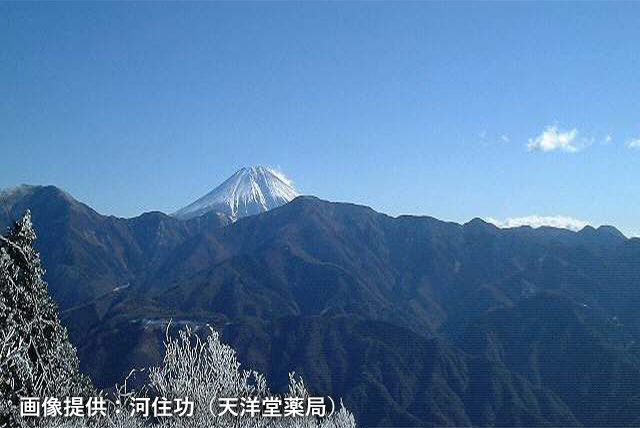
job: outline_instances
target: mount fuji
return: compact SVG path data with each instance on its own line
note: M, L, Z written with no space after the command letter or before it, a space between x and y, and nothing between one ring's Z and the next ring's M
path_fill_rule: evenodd
M174 217L185 220L197 217L209 212L215 212L229 216L232 221L244 217L261 213L283 205L291 201L299 195L293 186L291 181L278 171L262 166L243 167L209 193L192 203L172 214Z

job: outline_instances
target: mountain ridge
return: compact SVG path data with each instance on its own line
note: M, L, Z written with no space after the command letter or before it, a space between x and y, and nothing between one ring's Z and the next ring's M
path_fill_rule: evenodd
M236 350L245 367L259 369L277 384L287 384L283 367L291 367L313 383L317 393L343 397L362 426L502 426L577 425L634 424L634 415L616 416L621 405L631 413L640 383L627 382L640 372L640 286L640 240L623 238L607 228L575 232L561 229L521 227L501 230L479 219L461 225L424 216L389 216L362 205L330 202L306 195L261 214L226 222L212 212L184 221L156 211L129 219L101 215L53 187L34 187L20 198L0 202L0 223L5 226L25 209L31 209L48 282L78 352L83 370L89 372L100 387L120 382L132 367L146 367L160 361L167 323L215 326ZM611 397L600 401L597 388L601 366L615 363L615 376L606 384ZM584 353L590 357L583 376L561 377ZM579 403L587 401L602 404L593 413ZM513 347L525 343L532 359ZM585 340L572 340L571 332L580 332ZM525 326L546 326L528 334ZM557 328L558 334L544 334L545 329ZM563 351L573 349L570 360Z
M579 230L574 230L566 228L551 226L544 226L534 227L527 225L508 227L501 227L481 217L475 217L465 222L460 222L440 219L427 214L399 214L394 216L376 210L368 205L350 202L331 202L312 195L297 194L290 202L298 198L310 199L348 206L361 207L393 219L428 219L447 224L456 225L462 227L482 227L488 230L494 229L498 230L543 231L554 231L561 234L572 235L592 235L609 236L612 240L620 241L640 239L640 237L628 236L623 233L615 226L606 224L595 227L588 225ZM76 198L70 193L64 189L52 184L21 184L0 189L0 214L4 214L4 223L17 220L25 212L14 209L14 205L19 206L20 200L32 192L44 190L56 192L63 196L71 203L86 208L103 217L125 220L131 220L151 214L157 213L180 219L176 215L181 209L169 214L159 210L152 210L143 212L137 215L125 217L107 213L98 212L90 206ZM223 213L213 210L206 210L202 214L212 213L219 217L221 222L227 224L231 219ZM15 199L15 195L21 196L7 206L7 196ZM191 220L199 216L198 215L182 219ZM266 168L264 167L245 167L240 170L248 168Z

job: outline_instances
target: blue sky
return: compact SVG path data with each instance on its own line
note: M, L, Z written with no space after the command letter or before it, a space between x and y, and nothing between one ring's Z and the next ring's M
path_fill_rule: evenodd
M198 198L243 165L260 164L279 168L291 178L301 192L332 200L363 203L390 214L423 214L461 222L477 216L504 219L533 215L573 217L595 224L614 224L629 235L640 235L640 146L640 81L640 2L505 2L479 3L399 2L238 2L176 2L0 3L0 188L22 183L56 184L103 213L130 217L152 209L170 212Z

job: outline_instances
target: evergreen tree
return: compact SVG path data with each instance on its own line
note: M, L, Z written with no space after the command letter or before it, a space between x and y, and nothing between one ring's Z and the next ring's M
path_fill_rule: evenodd
M49 296L39 255L33 246L36 237L32 224L30 212L27 212L21 220L17 221L6 237L0 236L0 427L18 425L17 411L20 397L58 397L86 395L92 390L89 379L79 372L75 349L69 342L66 330L59 321L57 306Z

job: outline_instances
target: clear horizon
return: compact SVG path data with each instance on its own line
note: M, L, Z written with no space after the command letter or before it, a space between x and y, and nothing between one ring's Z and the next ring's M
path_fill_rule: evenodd
M359 203L391 215L416 214L463 223L475 217L498 219L506 225L552 217L570 226L611 224L629 236L640 236L638 181L640 161L639 57L633 47L640 44L640 31L634 18L640 11L640 3L607 2L369 3L8 3L0 2L0 143L4 160L0 188L26 184L54 184L102 213L131 217L153 209L171 213L207 193L242 166L259 164L278 169L291 178L299 192L330 200Z

